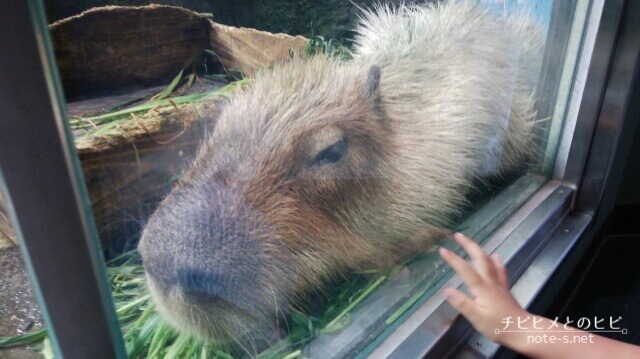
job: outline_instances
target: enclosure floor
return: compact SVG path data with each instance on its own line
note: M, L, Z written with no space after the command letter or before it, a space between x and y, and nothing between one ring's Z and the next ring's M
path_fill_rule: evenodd
M42 328L43 323L38 305L34 297L19 248L11 243L0 234L0 337L12 336L23 333L25 330L30 331ZM42 358L42 356L29 349L16 347L10 349L0 350L0 359L21 359Z

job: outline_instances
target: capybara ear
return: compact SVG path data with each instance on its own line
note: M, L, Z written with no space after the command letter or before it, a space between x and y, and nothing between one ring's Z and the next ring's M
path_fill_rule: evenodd
M369 73L365 84L364 91L365 98L372 100L377 104L380 94L379 86L380 82L381 75L381 71L380 67L376 66L372 66L369 71Z

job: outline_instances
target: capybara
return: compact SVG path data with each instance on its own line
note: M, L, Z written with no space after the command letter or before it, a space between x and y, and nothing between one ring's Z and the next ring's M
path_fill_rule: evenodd
M306 293L349 271L382 266L432 246L434 240L458 213L474 181L500 176L530 161L534 153L535 93L542 47L541 28L525 14L501 17L470 1L446 1L437 4L393 7L381 6L364 13L356 31L352 61L340 61L327 54L295 59L263 71L243 90L231 97L221 110L216 125L178 183L149 220L139 245L151 292L159 310L176 326L217 344L274 339L267 334L294 304L304 302Z

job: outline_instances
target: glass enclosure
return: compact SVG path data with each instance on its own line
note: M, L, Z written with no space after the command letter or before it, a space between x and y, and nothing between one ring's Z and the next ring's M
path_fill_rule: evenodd
M237 358L249 355L264 358L320 358L365 357L453 275L435 251L439 245L458 251L450 236L457 230L483 243L550 179L573 83L591 1L499 0L424 2L402 5L397 1L328 1L204 2L168 1L166 5L150 5L145 1L48 0L36 7L46 8L50 39L66 101L66 121L86 188L87 217L94 218L106 265L106 278L129 357L172 358Z

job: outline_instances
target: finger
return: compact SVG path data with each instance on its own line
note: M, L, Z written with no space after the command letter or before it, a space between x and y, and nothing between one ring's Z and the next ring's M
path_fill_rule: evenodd
M472 323L473 323L477 315L477 310L476 305L470 298L460 291L456 289L450 288L446 288L444 292L447 302L455 309Z
M494 265L498 280L498 284L499 284L504 288L508 290L509 290L508 279L506 269L501 259L497 253L493 253L490 257Z
M438 250L441 256L454 270L461 278L471 292L475 295L479 294L483 289L485 285L484 281L472 267L469 263L464 260L454 253L442 247Z
M474 266L482 278L486 281L493 284L499 282L493 264L484 250L474 241L460 233L454 234L454 238L458 244L462 246L464 250L468 253Z

